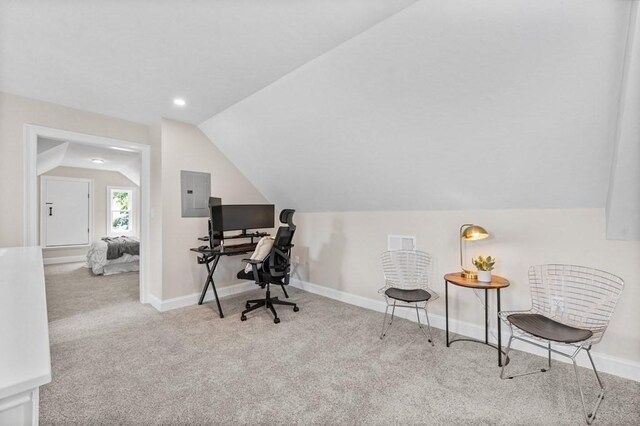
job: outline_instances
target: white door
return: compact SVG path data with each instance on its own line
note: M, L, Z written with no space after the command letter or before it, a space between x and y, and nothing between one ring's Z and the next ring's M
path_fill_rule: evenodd
M63 179L57 179L53 177L43 177L42 182L43 202L42 208L44 239L42 243L44 247L54 247L84 245L88 245L90 241L90 194L91 186L89 180Z

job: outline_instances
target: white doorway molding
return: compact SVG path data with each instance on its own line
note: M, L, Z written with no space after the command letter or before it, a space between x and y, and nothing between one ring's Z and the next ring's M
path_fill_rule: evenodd
M139 227L140 243L140 303L150 303L149 290L150 255L149 251L150 243L149 233L150 205L150 146L143 144L86 134L34 125L25 124L24 129L24 197L23 246L39 246L39 204L37 190L37 141L39 137L100 146L122 148L139 152L141 156L140 203Z

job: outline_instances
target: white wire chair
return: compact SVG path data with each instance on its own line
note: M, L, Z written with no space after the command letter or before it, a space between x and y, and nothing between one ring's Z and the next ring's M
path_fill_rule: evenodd
M620 277L604 271L581 266L557 264L530 266L529 277L531 290L532 308L526 311L500 311L500 318L510 326L511 335L506 350L507 357L513 340L520 340L548 350L548 367L529 372L507 376L508 380L516 377L548 371L551 367L551 352L568 358L572 361L587 424L591 424L604 396L604 386L599 376L590 352L592 345L600 342L608 326L624 286L624 282ZM576 358L583 348L587 354L600 387L600 391L591 414L587 410L584 395L578 374ZM552 343L565 348L570 347L573 351L570 355L550 347ZM505 366L503 365L500 376L503 380Z
M433 260L431 255L424 252L412 250L396 250L383 252L380 257L386 285L377 291L385 296L386 306L380 339L384 337L392 324L396 307L415 308L419 327L430 343L434 346L427 309L427 304L438 298L438 294L429 287L433 268ZM428 335L425 331L420 320L419 309L424 309L427 323ZM387 326L387 316L390 306L392 310L391 317Z

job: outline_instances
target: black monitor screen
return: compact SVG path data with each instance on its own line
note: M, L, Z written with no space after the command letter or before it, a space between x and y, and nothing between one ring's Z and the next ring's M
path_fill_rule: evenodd
M213 205L211 208L211 222L213 231L225 231L274 228L274 205Z

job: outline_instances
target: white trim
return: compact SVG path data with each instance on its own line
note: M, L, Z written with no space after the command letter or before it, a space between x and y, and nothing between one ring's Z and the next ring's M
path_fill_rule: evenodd
M154 296L150 296L150 302L158 311L162 312L194 305L198 303L201 293L193 293L188 295L165 300L162 300ZM217 291L219 298L227 297L249 291L257 288L255 282L245 282L217 288ZM205 297L204 302L208 302L215 299L213 292L209 291Z
M138 204L137 189L136 187L118 186L106 186L106 230L107 236L117 236L121 235L134 236L138 236L137 230ZM130 229L128 233L116 232L112 232L111 226L112 222L111 197L111 190L121 190L130 192L131 196L129 214L130 212Z
M38 216L39 206L37 194L37 140L39 136L48 138L94 145L124 148L141 153L141 163L140 186L141 202L138 234L140 238L140 303L149 303L149 299L150 243L149 233L151 177L150 157L151 147L148 145L121 140L28 124L24 124L24 176L23 185L24 201L23 246L39 246L39 227Z
M27 404L32 402L33 390L27 391L17 395L11 395L7 397L0 400L0 412L7 411L16 407Z
M70 177L65 177L45 175L40 175L40 196L39 217L40 237L39 242L43 250L47 250L84 248L89 248L94 238L94 183L93 179ZM56 180L79 182L85 182L89 184L89 198L88 196L89 210L88 215L89 229L88 244L82 244L55 246L47 246L42 243L45 241L46 229L46 222L45 218L46 211L45 207L46 197L46 181Z
M58 264L69 263L74 263L86 261L86 255L78 255L74 256L54 257L47 258L43 258L44 265Z
M158 298L152 294L150 294L148 300L150 305L154 307L157 311L162 312L162 301Z
M32 391L31 400L32 409L31 414L31 422L32 426L38 426L39 422L39 387L37 387Z
M339 301L379 312L384 312L386 304L382 297L378 300L365 297L292 278L290 284L293 287ZM591 351L592 355L599 371L640 382L640 363L633 361ZM454 333L477 339L484 339L484 326L449 318L449 325L450 333ZM528 345L519 341L515 341L512 348L543 357L547 357L547 352L532 345ZM430 312L429 315L431 326L445 330L445 316L437 315ZM396 316L416 322L414 310L396 310ZM577 359L579 366L590 367L588 359L585 355ZM509 337L508 327L502 327L502 340L505 345ZM565 358L554 355L554 359L564 362L568 362ZM491 330L493 334L497 336L497 330ZM435 342L443 344L445 342Z

